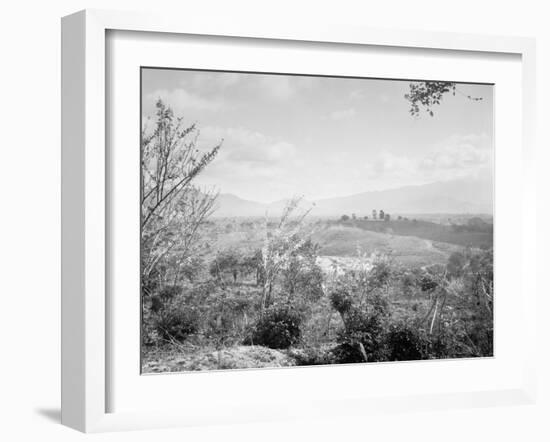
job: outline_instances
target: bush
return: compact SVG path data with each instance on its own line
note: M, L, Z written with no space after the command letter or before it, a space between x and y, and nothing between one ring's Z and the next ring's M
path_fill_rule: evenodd
M157 318L156 325L158 334L165 340L171 340L173 339L179 342L183 342L188 336L197 332L199 328L200 320L199 314L194 308L173 307L175 308L165 309L161 315Z
M429 292L437 288L438 284L434 276L429 273L426 272L421 276L420 281L420 286L422 291L425 292Z
M401 272L400 279L400 288L404 294L410 298L416 296L421 288L421 280L423 272L421 269L416 268L412 269L408 269Z
M404 322L390 324L386 339L389 360L394 361L406 361L424 359L427 357L429 342L420 329Z
M256 324L253 330L251 340L253 344L260 345L275 349L282 349L287 348L294 344L300 339L301 333L300 327L302 320L301 315L290 308L286 306L272 306L263 313Z
M446 268L449 276L454 277L458 277L464 274L465 267L467 266L468 261L467 257L464 253L458 252L453 252L449 257L448 262Z
M314 302L319 300L323 294L323 273L320 267L314 263L301 261L299 258L291 258L289 264L281 273L282 279L281 284L283 292L287 293L291 296L298 295L303 302Z
M386 360L384 345L384 316L375 312L369 314L358 309L351 309L345 316L345 328L339 332L337 339L339 344L333 351L335 357L339 363L370 362Z
M344 315L352 308L353 302L352 298L348 291L345 288L339 287L334 290L334 291L330 293L330 299L331 305L336 311L342 315Z
M256 289L252 290L248 289L243 291L239 289L229 288L225 290L218 290L212 293L206 298L201 307L203 327L201 327L202 335L215 344L217 348L229 345L234 345L242 341L247 335L250 336L250 326L248 320L249 317L254 317L258 309L258 295Z
M169 303L179 295L180 295L183 289L179 286L174 285L172 286L167 286L161 289L158 294L151 297L151 310L156 313L163 309Z

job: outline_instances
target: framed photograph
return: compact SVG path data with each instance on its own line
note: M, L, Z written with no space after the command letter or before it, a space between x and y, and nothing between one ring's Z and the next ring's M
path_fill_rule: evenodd
M529 403L534 400L535 267L533 146L534 142L534 43L531 39L362 29L337 26L306 26L235 23L220 25L198 20L183 26L169 17L85 10L63 19L62 157L62 423L85 432L316 417L437 408Z

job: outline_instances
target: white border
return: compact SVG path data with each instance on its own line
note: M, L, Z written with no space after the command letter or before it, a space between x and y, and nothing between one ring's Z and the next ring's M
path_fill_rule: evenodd
M99 11L85 11L63 19L63 178L62 287L63 291L62 366L62 420L64 424L85 431L94 431L259 420L360 413L381 408L390 411L405 409L454 407L527 402L534 400L534 323L525 319L520 323L528 338L525 342L521 384L510 388L440 394L433 392L419 395L417 390L412 396L385 396L374 401L365 399L362 395L334 400L317 399L285 409L279 405L259 407L250 415L251 405L242 404L233 414L208 413L205 409L153 412L106 413L106 391L112 387L106 385L105 304L106 203L105 186L105 35L106 29L133 30L210 35L224 35L291 40L364 44L410 48L430 48L509 53L522 55L523 94L522 191L522 223L521 246L522 282L521 299L525 318L534 317L536 289L534 280L535 232L534 226L535 192L532 158L534 94L534 44L532 40L523 39L357 29L346 27L271 25L265 23L245 24L217 23L210 20L196 20L183 28L176 19ZM283 376L295 376L292 370L282 370Z
M107 43L109 62L107 67L109 88L108 157L111 201L109 215L112 238L108 245L109 293L112 326L108 338L112 348L108 376L111 386L107 399L109 412L178 408L189 415L202 409L221 416L229 409L222 398L231 398L232 408L253 402L259 411L269 404L288 408L288 403L299 404L303 408L313 401L358 397L365 399L374 397L451 393L510 388L521 385L523 329L518 328L517 293L522 292L516 257L521 254L519 236L514 234L521 229L520 218L509 214L514 213L521 201L520 187L508 176L521 174L521 128L514 123L521 119L521 60L519 56L488 53L481 57L476 53L393 48L382 50L378 47L356 45L343 51L334 44L235 39L230 44L218 37L165 35L115 31L109 34ZM436 361L379 365L369 364L276 370L227 371L209 374L187 373L176 376L139 376L139 370L139 267L139 170L140 84L140 69L142 65L245 71L308 73L381 78L415 78L494 83L496 120L494 138L497 148L496 181L495 243L506 244L506 250L497 247L495 257L495 290L498 294L495 309L495 322L498 326L495 336L495 358L467 360ZM177 392L184 392L193 401L183 401Z

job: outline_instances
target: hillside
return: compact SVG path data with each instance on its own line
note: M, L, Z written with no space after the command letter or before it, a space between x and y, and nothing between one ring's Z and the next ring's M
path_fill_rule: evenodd
M324 258L348 260L346 259L356 259L358 251L368 254L379 252L390 254L400 264L419 266L438 263L444 264L452 252L461 250L462 246L421 237L395 234L384 232L371 231L358 226L327 223L313 234L312 240L320 246L319 254ZM231 231L218 234L214 240L217 249L221 250L238 249L247 255L262 247L264 240L262 230L240 226Z
M387 222L376 222L358 219L345 222L339 221L339 224L351 226L369 231L404 236L412 236L438 242L453 244L466 247L483 248L490 248L493 244L493 229L492 224L482 222L476 225L445 225L421 220L403 221L395 220Z
M462 248L455 245L437 242L425 239L409 236L392 235L364 230L359 228L338 225L329 227L315 234L313 240L320 245L320 255L334 257L356 257L358 249L363 253L370 254L377 251L389 254L398 262L402 264L419 266L438 263L445 264L450 254Z
M304 206L313 205L312 216L339 216L345 213L349 214L354 213L358 216L370 216L372 209L382 209L389 213L398 214L417 213L415 214L434 213L464 214L492 213L493 195L491 180L455 180L416 186L410 186L380 191L365 192L353 195L319 200L312 202L304 202ZM267 204L243 199L231 194L222 194L218 196L214 217L246 217L263 216L267 213L276 216L280 213L285 204L284 200Z

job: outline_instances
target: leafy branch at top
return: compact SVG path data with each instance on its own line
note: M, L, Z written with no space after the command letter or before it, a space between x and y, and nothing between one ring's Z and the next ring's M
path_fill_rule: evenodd
M409 93L405 94L404 98L410 102L411 106L409 110L409 113L414 116L419 116L421 107L433 117L434 116L433 107L440 104L445 94L450 93L454 96L458 93L470 100L475 101L481 101L483 97L474 97L463 93L457 89L456 83L450 82L444 82L431 81L427 82L412 82L409 86Z

